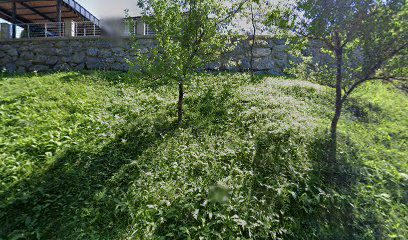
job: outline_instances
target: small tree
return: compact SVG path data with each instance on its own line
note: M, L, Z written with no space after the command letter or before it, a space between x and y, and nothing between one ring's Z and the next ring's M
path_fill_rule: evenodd
M328 153L329 160L336 168L337 158L337 127L342 111L345 102L357 87L366 82L372 80L380 79L389 81L407 79L406 63L401 62L407 56L408 38L408 10L405 0L300 0L295 3L286 5L279 10L274 10L270 13L268 21L270 25L279 26L292 41L293 46L309 47L310 42L314 41L322 44L322 51L328 55L330 60L314 59L315 63L323 66L317 74L325 75L324 81L335 88L335 110L330 129L331 142Z
M137 52L137 57L134 64L138 66L142 73L161 78L167 78L175 81L178 85L179 94L177 107L178 115L178 125L181 126L183 119L183 107L185 92L185 85L194 73L205 67L205 65L214 61L224 52L228 50L232 47L232 36L227 34L228 28L234 16L244 4L246 1L240 1L227 7L226 2L218 0L139 0L138 5L142 10L144 15L143 20L155 33L155 47L151 48L146 51L141 50L137 44L137 38L135 41L135 48Z

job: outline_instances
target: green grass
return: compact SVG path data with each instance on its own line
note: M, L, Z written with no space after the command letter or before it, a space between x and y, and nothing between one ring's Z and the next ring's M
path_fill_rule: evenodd
M408 140L408 97L387 85L379 83L367 84L358 91L349 103L340 125L340 182L334 185L326 171L325 155L326 133L332 113L332 89L299 80L265 77L253 79L244 74L203 75L195 78L187 88L185 124L181 130L176 128L176 110L177 89L173 86L134 79L125 74L89 72L15 76L0 76L0 239L189 239L329 239L404 239L408 234Z

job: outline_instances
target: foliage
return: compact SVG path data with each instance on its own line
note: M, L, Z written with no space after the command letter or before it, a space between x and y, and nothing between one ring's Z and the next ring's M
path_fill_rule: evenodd
M265 77L252 78L245 74L200 75L193 78L187 88L191 95L186 101L186 127L176 131L170 114L178 94L176 87L138 82L126 74L90 72L86 73L64 73L44 75L0 76L0 239L232 239L404 239L408 231L407 183L408 102L405 95L382 83L368 84L356 92L345 111L344 120L340 122L340 143L339 148L343 177L342 184L332 185L327 177L324 147L327 142L324 130L330 120L333 90L319 85L297 80Z
M233 46L231 34L226 34L231 21L235 13L226 7L226 1L210 0L139 0L138 5L142 10L144 15L143 20L155 33L156 46L147 50L138 46L138 40L135 36L134 44L134 48L136 52L136 59L132 64L133 68L152 77L161 79L165 78L170 79L178 83L179 89L178 114L179 118L178 123L181 124L183 111L184 89L184 83L200 69L204 68L206 64L216 60L222 53L228 50Z
M157 41L157 46L148 53L144 54L140 51L140 48L135 41L135 49L139 52L139 57L136 62L142 71L154 75L161 77L167 77L176 79L196 71L207 63L216 59L226 47L230 41L230 37L220 32L228 26L229 21L221 22L218 18L225 18L228 12L221 1L209 0L211 1L184 1L143 0L138 2L143 11L144 16L143 20L155 33L155 38Z
M331 137L331 144L329 148L329 160L333 165L333 172L336 172L337 127L343 108L344 103L357 87L370 80L407 80L406 72L401 61L406 58L408 49L408 7L404 0L346 0L342 1L330 0L299 0L292 4L288 4L284 8L273 11L270 15L268 21L270 25L279 27L291 39L298 50L306 46L321 46L321 52L325 57L310 54L313 58L307 58L301 66L305 76L310 76L314 79L320 80L330 86L335 87L335 113L332 120L330 133Z

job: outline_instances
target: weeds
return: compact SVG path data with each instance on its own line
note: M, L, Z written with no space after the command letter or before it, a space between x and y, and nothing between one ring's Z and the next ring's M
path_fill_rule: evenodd
M255 80L244 74L227 74L201 75L187 87L184 129L176 129L175 101L178 89L161 84L146 87L145 81L138 82L126 74L93 72L30 76L2 76L0 82L0 239L235 239L403 239L407 234L407 161L408 103L406 97L382 84L369 84L359 92L341 124L341 165L339 182L335 185L327 179L325 158L326 130L331 114L330 89L311 83L288 79L260 77ZM368 107L376 111L364 111Z

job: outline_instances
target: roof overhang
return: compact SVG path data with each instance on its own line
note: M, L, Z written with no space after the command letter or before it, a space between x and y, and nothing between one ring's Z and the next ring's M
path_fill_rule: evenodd
M78 21L87 21L92 22L99 27L99 19L97 18L82 6L74 0L0 0L0 17L14 24L33 23L62 22L67 20Z

